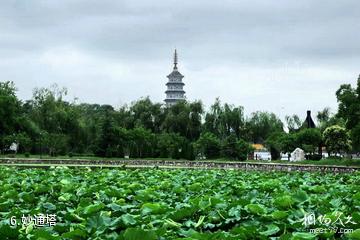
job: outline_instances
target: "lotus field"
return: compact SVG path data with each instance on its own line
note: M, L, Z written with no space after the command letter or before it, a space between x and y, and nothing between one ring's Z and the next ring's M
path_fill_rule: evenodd
M238 171L230 170L183 170L143 169L139 170L74 168L61 167L46 169L21 169L9 167L0 167L0 239L123 239L127 240L184 239L345 239L360 239L360 173L338 175L334 174Z

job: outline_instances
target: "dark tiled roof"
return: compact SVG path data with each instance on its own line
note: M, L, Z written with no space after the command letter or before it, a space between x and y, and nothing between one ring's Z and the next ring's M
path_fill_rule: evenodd
M174 69L167 77L169 78L170 77L179 77L183 78L184 76L178 71Z
M166 93L170 92L175 93L185 93L185 91L183 90L177 90L173 89L175 90L171 89L169 89L164 92Z
M182 82L172 82L174 81L170 82L170 81L165 84L167 85L186 85Z
M304 124L307 128L315 128L316 126L311 116L311 111L307 111L307 116L305 121Z

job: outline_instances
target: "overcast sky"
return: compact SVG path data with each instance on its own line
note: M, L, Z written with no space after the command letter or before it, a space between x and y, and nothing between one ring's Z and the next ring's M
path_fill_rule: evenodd
M335 112L337 107L335 92L341 83L355 84L360 72L360 1L356 0L304 0L298 1L287 0L211 1L207 0L177 1L168 0L156 1L119 0L75 1L19 1L1 1L0 14L0 81L10 80L15 82L20 99L30 99L34 87L47 87L54 83L67 88L71 98L76 97L82 102L111 104L116 107L148 95L153 101L160 102L165 98L166 75L171 72L174 47L179 51L179 71L184 75L185 89L188 100L202 100L206 107L211 105L218 96L221 101L244 106L247 115L256 110L267 110L282 116L295 113L305 118L307 108L315 112L328 106Z

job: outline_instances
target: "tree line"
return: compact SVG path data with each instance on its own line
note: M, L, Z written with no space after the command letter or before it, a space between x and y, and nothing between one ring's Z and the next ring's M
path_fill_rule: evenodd
M262 143L270 150L273 159L278 159L281 152L291 152L297 147L304 149L309 155L314 156L320 153L324 145L330 153L337 153L360 150L360 77L356 89L349 84L341 85L336 94L339 105L338 113L334 114L327 108L317 113L317 128L307 128L299 116L295 115L285 117L285 124L273 113L261 111L254 112L249 116L245 116L243 107L223 103L217 98L208 111L204 110L203 104L199 101L190 102L182 101L170 107L166 107L162 104L153 102L147 97L115 109L112 105L91 104L74 101L66 101L67 90L60 88L56 85L49 88L34 89L32 99L24 101L19 100L16 94L16 88L13 82L0 82L0 153L6 153L14 142L18 144L18 152L28 155L33 154L47 154L52 156L63 155L94 155L102 157L120 157L129 156L133 158L174 158L193 159L203 156L207 158L224 158L244 160L252 150L251 143Z

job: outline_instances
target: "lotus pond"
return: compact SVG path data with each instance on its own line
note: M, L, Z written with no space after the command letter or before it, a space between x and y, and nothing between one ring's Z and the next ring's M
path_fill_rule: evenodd
M139 170L74 168L59 167L47 169L22 169L10 167L0 167L0 239L120 239L131 240L180 239L347 239L360 239L360 173L338 175L317 173L251 172L228 170L181 170L143 169ZM56 215L56 223L52 226L40 226L33 222L24 223L24 217L42 214Z

